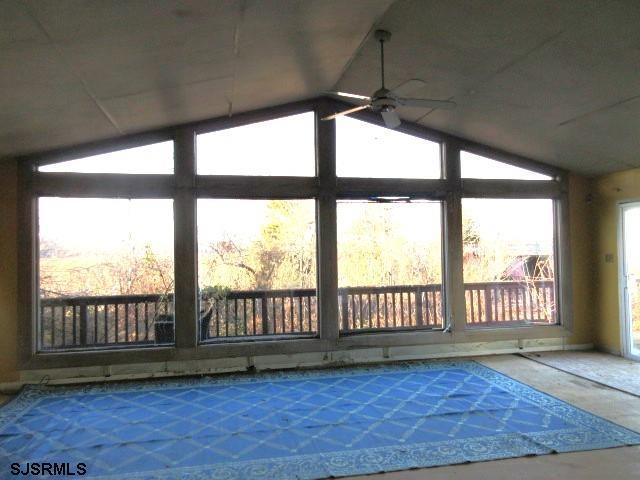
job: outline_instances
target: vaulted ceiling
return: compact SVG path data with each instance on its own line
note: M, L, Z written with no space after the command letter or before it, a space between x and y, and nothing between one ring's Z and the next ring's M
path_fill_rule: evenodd
M400 111L403 118L574 171L593 175L640 166L640 2L633 0L271 0L203 1L135 0L0 0L0 156L28 153L313 97L333 88L370 95L379 85L378 49L371 32L378 27L394 33L386 51L388 84L392 86L410 78L424 79L426 86L415 95L454 100L459 106L452 111L405 108Z

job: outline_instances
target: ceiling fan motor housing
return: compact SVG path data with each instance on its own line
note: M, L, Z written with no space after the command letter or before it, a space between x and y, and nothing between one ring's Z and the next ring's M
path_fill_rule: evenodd
M372 110L377 111L393 111L397 106L397 101L387 94L391 93L385 89L381 89L374 93L370 106Z

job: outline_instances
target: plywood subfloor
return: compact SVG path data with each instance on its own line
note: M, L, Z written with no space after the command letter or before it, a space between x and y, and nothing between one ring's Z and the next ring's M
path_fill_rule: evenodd
M621 390L640 397L640 363L603 353L597 352L543 352L525 354L528 358L561 370L613 388Z

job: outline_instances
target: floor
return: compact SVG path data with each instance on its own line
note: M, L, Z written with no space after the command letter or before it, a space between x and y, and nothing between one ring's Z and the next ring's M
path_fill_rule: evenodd
M546 480L553 479L610 480L640 478L640 446L594 451L520 458L462 465L405 471L349 478L353 480L423 480ZM636 431L640 431L640 398L590 381L557 369L517 355L477 357L478 362L579 407ZM592 352L581 354L587 358L595 359L604 366L608 365L617 374L623 366L619 357ZM630 363L628 371L631 375L638 366ZM8 399L0 395L0 405Z
M640 397L640 362L636 362L604 353L579 352L545 352L524 354L526 357L566 372L575 374L593 381Z
M640 478L640 446L593 451L530 457L453 466L414 470L366 476L350 477L351 480L383 480L514 480L548 480L552 479L609 480ZM640 398L610 388L516 355L500 355L475 358L483 364L516 379L586 410L629 428L640 431ZM606 355L597 358L603 362L609 362L612 368L618 369L618 357ZM595 352L589 355L603 355Z

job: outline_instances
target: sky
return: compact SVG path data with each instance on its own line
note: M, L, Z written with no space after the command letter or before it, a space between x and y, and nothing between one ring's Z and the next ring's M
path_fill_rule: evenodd
M41 238L53 241L68 249L110 251L128 242L143 245L148 242L159 252L171 252L173 245L172 200L80 199L41 198L39 204ZM280 119L199 135L197 139L198 174L206 174L314 176L315 170L313 113L306 113ZM346 117L337 119L336 169L339 176L415 178L440 178L439 144ZM553 211L551 200L486 200L464 199L463 214L474 217L482 236L518 242L551 244ZM39 167L42 172L137 173L173 174L173 142L163 142L156 144ZM214 241L225 237L231 232L247 239L257 235L265 212L266 202L246 200L199 200L199 238ZM498 178L549 179L545 176L462 151L461 168L463 176L470 178ZM439 234L440 208L424 208L421 221L416 221L415 208L394 208L398 228L406 228L406 234L422 238ZM354 217L356 209L339 209L339 215ZM350 218L339 218L339 222L350 222Z

